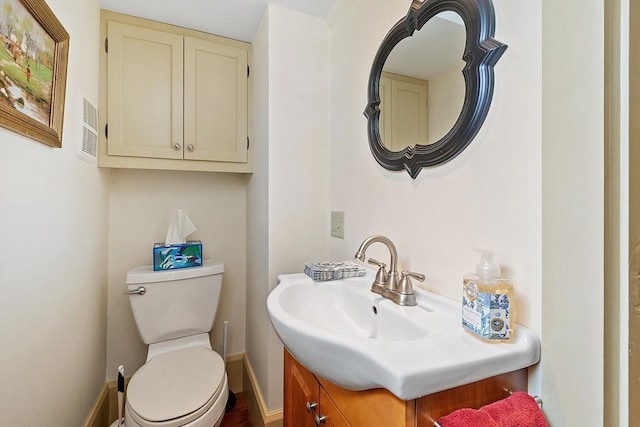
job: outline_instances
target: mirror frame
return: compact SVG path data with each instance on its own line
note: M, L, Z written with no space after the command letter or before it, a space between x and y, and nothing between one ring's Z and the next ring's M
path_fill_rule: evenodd
M368 85L368 104L364 113L368 120L367 127L369 143L373 156L380 165L386 169L394 171L406 170L414 180L424 167L432 167L449 161L458 155L469 145L480 129L487 115L492 99L494 84L494 76L493 67L508 47L493 38L495 22L494 10L491 0L413 0L406 16L395 24L385 37L378 50L371 69ZM460 115L450 131L438 141L431 144L410 146L398 152L391 151L383 144L379 129L380 107L380 80L384 64L394 47L402 40L413 35L414 31L419 30L434 16L444 11L452 11L458 13L464 21L466 32L466 43L462 59L466 64L462 72L465 82L465 98Z

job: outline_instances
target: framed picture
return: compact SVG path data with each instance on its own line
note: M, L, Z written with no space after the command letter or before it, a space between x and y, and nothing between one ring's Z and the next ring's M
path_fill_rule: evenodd
M47 145L60 148L62 144L62 135L69 41L69 35L47 5L44 0L0 0L0 126L29 137Z

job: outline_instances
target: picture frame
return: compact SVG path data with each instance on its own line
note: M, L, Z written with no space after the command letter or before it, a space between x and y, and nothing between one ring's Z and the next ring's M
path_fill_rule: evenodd
M0 0L0 126L52 147L61 149L69 46L69 35L44 0Z

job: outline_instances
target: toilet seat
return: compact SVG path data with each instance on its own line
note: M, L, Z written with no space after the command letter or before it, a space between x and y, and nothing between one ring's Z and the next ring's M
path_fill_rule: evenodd
M127 413L137 425L171 427L183 426L201 417L210 410L219 398L223 398L223 405L226 404L226 396L220 396L227 388L226 374L222 358L214 351L200 347L188 347L157 355L140 368L131 379L127 388Z

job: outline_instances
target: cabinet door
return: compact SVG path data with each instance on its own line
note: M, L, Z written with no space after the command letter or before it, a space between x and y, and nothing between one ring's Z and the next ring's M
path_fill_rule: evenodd
M183 158L183 37L154 30L142 28L117 22L108 22L108 112L108 155L178 159Z
M320 388L319 384L313 375L305 368L293 359L289 353L285 351L285 361L284 372L285 376L284 385L284 427L315 427L314 416L318 408L320 398L319 393Z
M247 106L248 86L248 55L246 50L205 40L185 37L185 100L185 146L184 159L232 162L247 162L248 112Z
M321 388L320 391L320 407L318 415L321 427L352 427L345 418L331 399L325 390Z

